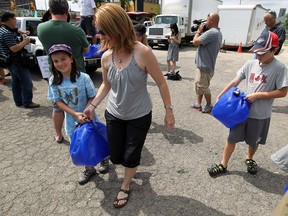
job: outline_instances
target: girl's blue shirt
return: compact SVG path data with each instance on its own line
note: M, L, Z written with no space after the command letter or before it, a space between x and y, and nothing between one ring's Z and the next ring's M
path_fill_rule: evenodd
M96 94L96 90L92 81L90 77L86 74L81 72L79 77L76 78L76 82L72 83L69 78L63 78L63 82L59 85L51 86L54 77L53 76L49 79L48 96L48 100L55 102L62 101L76 112L83 112L87 104L89 99L93 98ZM76 118L65 112L65 131L68 136L72 136L74 130L75 130L77 122ZM93 118L96 119L96 116Z

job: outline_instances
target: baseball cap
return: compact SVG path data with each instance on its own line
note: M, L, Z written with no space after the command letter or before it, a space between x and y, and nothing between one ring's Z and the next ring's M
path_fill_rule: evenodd
M270 31L269 31L262 33L258 39L256 41L254 45L249 51L252 52L256 53L260 55L262 55L264 54L272 48L277 48L279 45L279 40L278 36L274 33Z
M141 24L136 24L134 27L134 29L136 33L136 34L143 35L146 33L146 29L145 25Z
M53 45L52 47L50 47L48 51L49 55L50 55L56 52L61 51L68 53L72 55L72 51L71 47L65 44L57 44Z

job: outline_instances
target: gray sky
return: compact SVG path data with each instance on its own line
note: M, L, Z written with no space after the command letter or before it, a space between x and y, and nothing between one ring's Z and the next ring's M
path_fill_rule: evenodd
M223 4L240 4L240 1L242 5L247 4L260 4L265 8L269 9L274 10L278 13L277 14L279 13L279 9L282 8L286 8L286 13L288 13L288 0L223 0Z

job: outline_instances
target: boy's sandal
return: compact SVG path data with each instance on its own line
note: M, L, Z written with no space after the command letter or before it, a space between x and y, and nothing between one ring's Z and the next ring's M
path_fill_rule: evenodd
M211 167L207 168L207 170L210 176L215 176L219 174L226 173L227 171L227 167L225 168L222 164L216 165L218 164L213 164Z
M253 175L257 173L258 172L257 165L256 161L255 161L252 159L247 159L246 158L245 163L247 166L247 172Z
M118 192L116 197L113 203L113 206L116 208L120 208L124 207L127 203L129 198L130 190L128 190L120 189ZM119 193L119 192L123 192L123 193L127 194L127 196L123 198L117 198L117 197ZM120 201L126 201L121 203L123 204L119 204Z

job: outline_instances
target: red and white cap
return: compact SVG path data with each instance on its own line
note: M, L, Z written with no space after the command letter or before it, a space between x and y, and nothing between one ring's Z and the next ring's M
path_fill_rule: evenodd
M249 51L252 52L259 54L257 55L262 55L264 54L272 48L278 48L279 44L279 40L278 36L274 33L270 31L269 31L262 33L258 39L256 41L254 45Z

